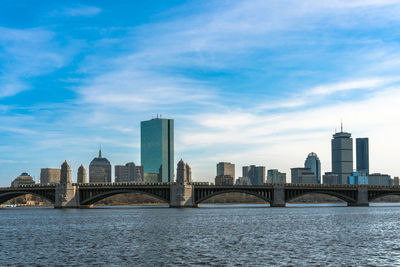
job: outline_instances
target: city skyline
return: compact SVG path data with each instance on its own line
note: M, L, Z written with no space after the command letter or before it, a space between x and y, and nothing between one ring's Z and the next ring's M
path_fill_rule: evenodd
M369 137L369 171L399 176L400 170L396 154L400 147L397 135L400 129L399 107L400 93L398 74L400 58L400 48L392 30L400 23L400 4L391 0L378 1L337 1L333 4L312 1L307 6L301 1L290 1L291 10L285 8L289 3L277 2L271 5L263 1L238 1L234 3L179 1L164 3L101 3L70 1L66 3L43 1L35 5L23 1L18 4L9 1L0 12L0 64L4 67L0 77L0 185L7 186L20 173L27 172L38 179L41 168L58 168L63 159L69 160L74 175L82 162L87 169L100 144L112 165L140 161L140 126L137 122L150 119L158 113L175 120L175 163L183 158L190 163L195 179L211 181L215 175L214 165L221 160L234 163L239 174L242 166L255 165L290 173L290 168L303 165L304 157L313 150L321 160L321 173L331 171L329 139L342 118L352 137Z
M225 174L225 168L228 168L229 175L233 177L233 185L236 181L236 178L240 178L240 175L235 175L236 169L239 168L242 170L242 176L247 178L247 172L252 168L258 169L259 168L264 170L263 175L259 177L264 177L264 183L267 182L267 178L266 171L272 170L281 171L271 167L263 165L264 166L257 166L253 165L247 166L236 166L235 163L225 162L220 162L216 164L217 168L215 173L217 176L220 175ZM322 173L320 168L321 162L318 157L314 152L308 154L306 159L304 163L304 168L308 168L316 178L316 183L323 183L322 179L318 178ZM336 154L337 146L332 146L339 136L339 138L351 138L351 133L344 131L343 127L343 123L341 123L340 131L335 131L333 135L331 140L332 144L331 150L332 156L331 160L332 164L331 166L331 170L326 170L325 173L335 173L334 170L333 163L334 154ZM108 182L118 182L116 179L117 177L115 170L116 167L127 166L131 164L135 165L135 162L131 162L124 165L114 164L110 163L107 158L102 159L102 153L100 148L98 157L94 158L89 165L89 169L95 160L101 159L109 164L109 175ZM355 163L359 158L357 154L356 144L350 143L346 145L345 150L351 149L353 156L352 162L353 168L351 172L347 175L341 178L339 174L336 172L339 176L339 184L348 184L348 177L352 175L354 171L357 172L357 167ZM301 169L302 170L307 170L302 167L298 168L292 166L289 173L282 172L288 176L285 183L293 183L291 176L293 176L293 170ZM42 171L47 171L50 169L47 167L41 168L40 180L34 175L31 176L37 183L42 183ZM208 176L207 179L196 179L196 175L194 180L194 182L205 182L214 183L214 178ZM73 181L77 181L79 178L79 168L85 168L85 164L81 164L77 170L76 176L72 176ZM147 121L141 121L142 128L144 124L149 123L160 121L157 114L157 118ZM161 136L165 129L163 128L157 127L157 129L151 129L154 130L159 130L159 133L155 136ZM369 138L362 138L354 137L358 140L366 140L369 144ZM146 138L145 145L145 150L148 149L148 144L146 144L150 139ZM389 176L396 177L397 175L389 173L390 174L382 174L384 176ZM173 125L173 119L162 119L166 122L172 121ZM150 125L146 125L146 130L150 129L149 126L153 127L151 123ZM378 172L373 172L372 175L382 175ZM316 163L311 163L310 159L316 160ZM93 181L90 181L90 174L89 176L89 183L97 182ZM362 169L360 175L362 175L365 173ZM260 185L263 183L254 182L258 185ZM146 154L142 148L141 151L141 155L143 152ZM175 173L174 175L174 181L176 180ZM152 147L150 147L152 152L154 152ZM61 170L56 168L55 168L52 170ZM143 135L146 131L142 132L142 136ZM139 167L143 168L142 166L136 165ZM294 183L298 183L297 179ZM309 181L305 182L302 183L309 183ZM105 180L102 182L107 182ZM172 151L172 155L174 154ZM173 135L173 128L172 133ZM159 153L160 151L156 152Z

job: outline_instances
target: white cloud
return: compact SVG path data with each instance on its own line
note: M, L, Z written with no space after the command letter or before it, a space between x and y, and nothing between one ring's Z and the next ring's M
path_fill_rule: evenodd
M69 16L93 16L98 14L102 11L100 8L92 6L77 6L79 7L65 8L63 11L63 13Z

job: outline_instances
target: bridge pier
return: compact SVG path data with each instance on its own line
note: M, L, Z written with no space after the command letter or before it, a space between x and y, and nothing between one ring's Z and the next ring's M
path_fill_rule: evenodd
M79 191L78 186L73 186L70 184L60 184L56 186L55 197L55 201L54 208L80 208L79 195Z
M82 209L90 209L94 207L94 205L92 204L88 205L79 205L79 208Z
M178 184L173 184L171 185L170 194L170 203L169 207L172 208L196 208L199 206L195 203L194 196L194 189L193 185L184 183L180 184L176 183Z
M360 187L362 188L358 188L356 202L352 203L347 203L348 206L369 206L368 195L368 188L364 187Z
M273 194L272 203L270 203L270 207L284 207L286 206L285 195L285 190L283 186L274 186L273 189Z
M4 206L0 205L0 209L4 208L2 207Z

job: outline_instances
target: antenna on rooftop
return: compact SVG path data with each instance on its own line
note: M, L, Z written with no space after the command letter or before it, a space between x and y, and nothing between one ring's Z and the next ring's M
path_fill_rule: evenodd
M343 134L343 121L341 119L341 131Z

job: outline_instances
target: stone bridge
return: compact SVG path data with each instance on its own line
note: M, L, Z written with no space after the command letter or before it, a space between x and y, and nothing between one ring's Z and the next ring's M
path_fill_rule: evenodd
M346 202L350 206L368 206L370 202L379 197L390 195L400 195L400 187L396 186L339 185L301 184L267 184L260 186L246 186L242 185L224 186L209 185L204 183L186 183L182 184L174 183L136 184L134 183L105 183L103 184L34 185L27 185L16 187L0 188L0 205L5 202L15 197L28 194L39 196L53 203L56 208L79 208L90 207L95 203L107 197L118 194L135 192L149 195L169 204L172 207L196 207L204 201L216 195L233 192L237 192L255 196L270 204L271 207L284 207L287 202L306 194L324 194L334 196Z

